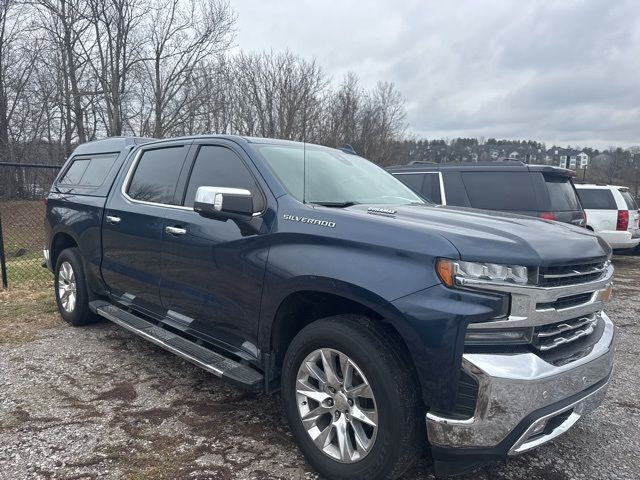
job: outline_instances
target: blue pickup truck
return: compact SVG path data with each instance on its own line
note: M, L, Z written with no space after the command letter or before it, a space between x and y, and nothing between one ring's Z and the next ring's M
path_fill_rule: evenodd
M47 197L45 262L54 274L55 295L61 316L72 325L83 325L103 317L224 379L255 392L279 392L293 437L312 466L329 479L392 479L400 476L429 445L436 475L449 475L525 452L557 437L603 401L613 368L615 327L602 310L612 291L611 248L587 229L536 218L429 204L384 170L350 152L294 142L232 136L199 136L159 141L140 138L113 138L79 145L63 167Z

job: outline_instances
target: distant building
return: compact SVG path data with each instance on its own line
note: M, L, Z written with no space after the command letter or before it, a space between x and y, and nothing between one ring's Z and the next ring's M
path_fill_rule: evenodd
M547 151L544 157L546 163L558 166L562 168L566 168L574 170L578 168L584 169L588 166L590 158L586 152L569 148L553 147Z
M479 147L482 149L483 157L489 160L506 159L520 161L531 164L540 162L542 158L541 150L532 146L512 145L505 145L486 147Z
M589 160L590 158L588 154L584 152L581 152L577 154L577 160L580 168L582 169L588 166Z

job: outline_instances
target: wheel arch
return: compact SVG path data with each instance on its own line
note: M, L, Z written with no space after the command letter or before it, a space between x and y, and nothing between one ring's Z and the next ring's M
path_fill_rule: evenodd
M356 286L349 286L348 293L340 289L336 289L336 282L332 281L333 291L323 288L306 288L290 292L282 298L270 319L270 329L264 340L266 344L264 350L270 353L270 365L266 366L268 376L274 381L279 378L285 353L293 338L306 326L318 320L332 316L352 314L364 316L379 324L386 334L393 338L414 371L416 379L420 383L420 377L415 370L415 363L408 345L413 343L414 332L402 319L400 312L389 302ZM358 290L363 290L358 296Z
M73 248L79 246L77 239L72 235L65 231L59 231L53 235L51 242L50 249L50 256L52 268L54 270L59 256L62 251L68 248Z

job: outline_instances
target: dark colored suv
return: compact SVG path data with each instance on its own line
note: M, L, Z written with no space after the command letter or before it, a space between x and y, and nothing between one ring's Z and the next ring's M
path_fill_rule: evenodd
M585 222L584 212L572 182L574 174L571 170L546 165L529 165L516 161L499 161L487 163L472 163L440 164L418 163L388 168L387 170L416 192L435 203L449 205L515 213L584 226Z

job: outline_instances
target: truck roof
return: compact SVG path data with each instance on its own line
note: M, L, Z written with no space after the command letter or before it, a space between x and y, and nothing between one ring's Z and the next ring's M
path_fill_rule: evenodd
M116 152L120 152L127 148L133 147L145 143L157 140L157 139L141 137L122 137L111 137L103 139L91 141L80 145L74 150L73 155L98 154Z
M300 145L304 142L291 140L260 137L256 137L230 134L199 134L197 135L191 135L178 137L174 137L162 139L145 139L143 140L157 142L157 143L191 139L205 139L210 138L234 140L240 140L254 144L269 144L292 145ZM312 145L312 143L307 142L308 145Z
M219 139L240 140L252 144L299 145L303 143L298 141L236 135L222 134L200 134L160 139L144 137L112 137L96 140L79 145L74 151L72 155L81 155L120 152L128 148L132 148L139 145L152 142L160 144L166 142L170 142L178 140L215 138ZM313 145L310 142L306 145Z
M570 177L574 177L575 173L571 170L563 168L548 165L526 164L520 161L506 160L505 161L485 162L481 162L477 163L473 162L455 162L443 164L434 163L420 162L404 165L398 165L386 168L391 172L411 172L434 171L445 171L449 170L458 171L527 171L548 173Z

